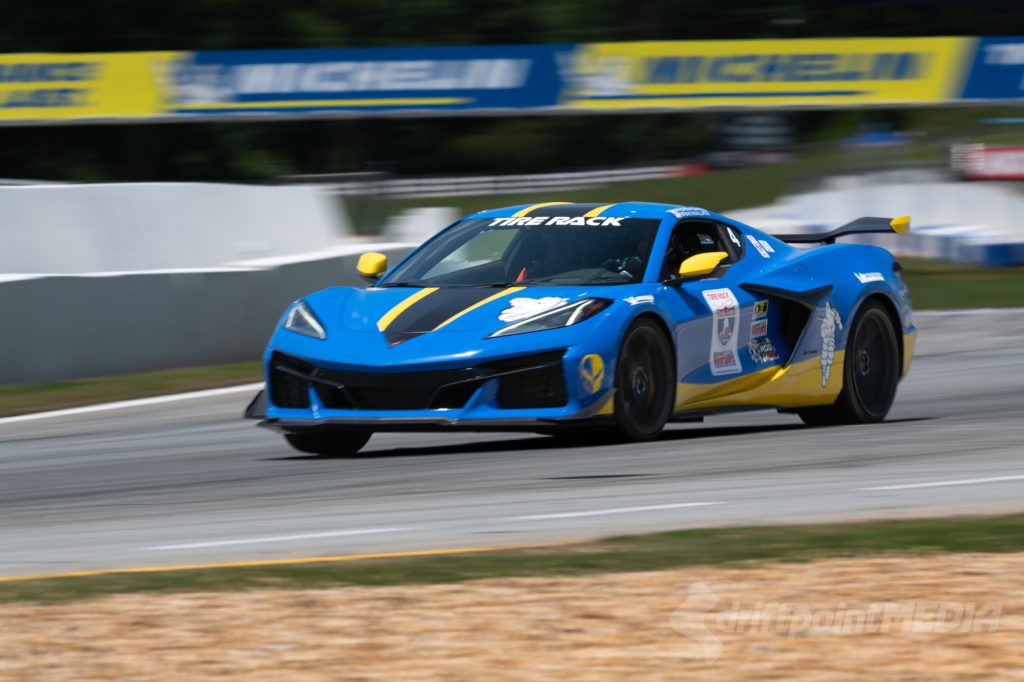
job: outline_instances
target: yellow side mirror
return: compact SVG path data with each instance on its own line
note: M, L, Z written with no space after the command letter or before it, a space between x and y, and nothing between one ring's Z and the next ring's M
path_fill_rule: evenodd
M357 271L364 277L375 280L379 278L387 269L387 259L386 255L376 252L369 252L361 255L357 264Z
M725 252L705 252L687 258L679 267L679 277L687 279L696 278L705 276L713 272L719 265L721 261L729 257L729 254Z

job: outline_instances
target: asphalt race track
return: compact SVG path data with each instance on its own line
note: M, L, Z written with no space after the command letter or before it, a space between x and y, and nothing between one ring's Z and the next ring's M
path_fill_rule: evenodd
M316 459L295 454L278 437L239 418L249 396L242 394L23 422L0 422L0 575L12 576L88 569L532 543L632 532L703 526L1024 510L1024 311L917 315L921 338L911 375L903 384L889 422L882 425L809 429L792 416L767 412L714 417L699 425L674 425L657 443L560 448L552 438L518 434L389 434L374 436L363 456L345 459Z

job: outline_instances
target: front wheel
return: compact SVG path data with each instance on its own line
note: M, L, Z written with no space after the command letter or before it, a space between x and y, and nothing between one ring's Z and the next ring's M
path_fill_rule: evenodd
M353 427L329 428L322 427L313 431L298 433L291 433L285 434L286 441L295 449L302 452L326 457L354 455L367 444L372 434L371 430Z
M616 364L614 410L617 430L620 436L628 440L639 441L654 439L660 434L671 415L674 406L675 388L673 356L669 342L661 328L652 320L641 318L628 329L623 339Z
M859 311L850 330L843 370L843 387L835 403L829 406L808 408L797 412L806 424L813 426L880 422L886 417L893 403L901 371L897 332L885 308L879 302L869 301Z

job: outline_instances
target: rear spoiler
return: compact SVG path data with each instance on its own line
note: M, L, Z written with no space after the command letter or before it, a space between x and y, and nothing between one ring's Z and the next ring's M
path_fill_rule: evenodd
M910 216L902 216L897 218L863 217L827 232L804 234L774 235L777 239L787 243L822 243L833 244L837 238L857 234L880 233L888 233L905 234L909 232L910 224Z

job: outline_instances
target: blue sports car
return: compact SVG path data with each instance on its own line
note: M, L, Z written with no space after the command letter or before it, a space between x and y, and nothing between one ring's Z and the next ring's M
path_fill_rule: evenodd
M376 431L455 429L532 431L557 434L585 425L585 433L632 440L655 439L670 420L696 420L716 412L767 408L796 413L809 425L882 421L892 405L899 381L909 370L915 337L909 293L892 254L874 246L833 243L841 236L870 232L906 232L910 218L861 218L829 232L776 237L702 208L651 203L583 204L553 202L478 212L444 229L390 269L383 254L365 253L357 265L369 287L333 287L311 294L288 307L265 352L266 388L251 402L246 415L279 432L299 451L326 455L355 454Z

